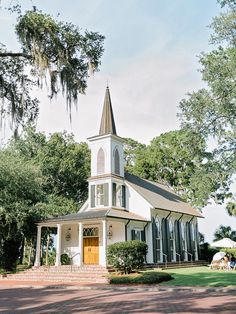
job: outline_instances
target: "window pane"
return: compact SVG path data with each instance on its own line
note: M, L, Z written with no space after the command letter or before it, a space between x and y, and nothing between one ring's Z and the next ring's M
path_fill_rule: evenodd
M84 228L83 231L83 236L86 237L96 237L100 234L98 232L98 227L91 227L89 228Z
M105 156L104 152L102 148L100 148L98 152L97 159L97 174L103 174L105 171Z
M119 153L117 149L115 149L114 158L115 168L114 166L115 170L115 174L118 174L119 176L120 172L120 158Z

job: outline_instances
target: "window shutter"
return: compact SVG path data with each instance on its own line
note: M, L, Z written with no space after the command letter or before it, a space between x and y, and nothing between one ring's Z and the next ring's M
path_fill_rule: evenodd
M144 241L145 243L145 230L141 230L141 241Z
M126 189L125 185L122 185L122 207L125 208L126 208Z
M112 206L116 206L116 183L113 183L112 186Z
M108 206L108 183L105 183L104 186L104 206Z
M135 230L131 230L131 240L135 240Z
M95 185L91 185L91 192L90 190L91 194L91 207L95 207Z

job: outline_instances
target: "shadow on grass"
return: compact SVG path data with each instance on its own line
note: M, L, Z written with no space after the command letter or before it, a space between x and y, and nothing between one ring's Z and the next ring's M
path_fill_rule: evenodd
M162 283L162 285L168 285L168 284L176 286L202 286L207 287L205 286L214 287L219 287L236 286L236 271L214 271L206 269L205 271L201 271L194 273L175 272L170 270L167 272L175 279L168 283Z

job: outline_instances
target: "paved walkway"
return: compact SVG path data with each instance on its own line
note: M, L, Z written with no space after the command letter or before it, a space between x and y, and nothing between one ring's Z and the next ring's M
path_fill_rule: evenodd
M174 287L154 286L141 286L133 287L101 285L98 284L94 285L63 284L63 287L60 284L40 282L20 282L0 281L0 313L12 314L17 313L27 314L36 313L40 314L49 313L56 313L60 314L67 313L112 313L192 313L214 313L231 314L236 313L236 290L223 288L215 289Z

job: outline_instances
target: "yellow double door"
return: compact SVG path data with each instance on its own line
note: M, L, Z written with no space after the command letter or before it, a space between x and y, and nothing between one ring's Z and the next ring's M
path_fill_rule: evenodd
M86 264L99 264L99 238L97 237L85 237L83 240L83 263Z

